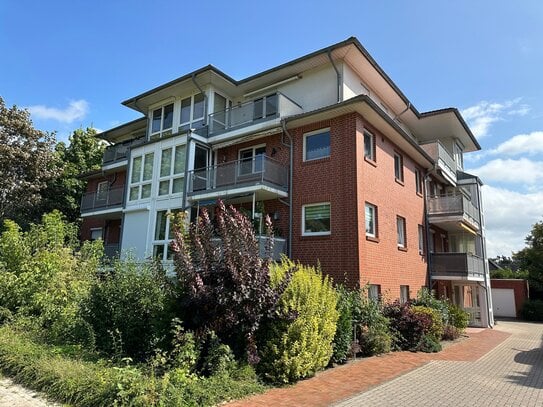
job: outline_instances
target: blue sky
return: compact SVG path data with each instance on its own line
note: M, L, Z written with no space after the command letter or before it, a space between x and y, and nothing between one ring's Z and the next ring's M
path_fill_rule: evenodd
M479 175L485 183L485 198L489 255L508 255L522 247L532 224L543 219L543 76L540 71L543 64L543 1L461 1L449 2L423 1L280 1L268 2L242 1L208 1L204 2L158 1L12 1L0 1L0 94L7 104L30 108L36 128L57 132L58 139L63 141L74 128L91 126L106 129L138 117L137 113L120 105L121 101L210 63L237 80L355 35L420 111L453 106L460 109L483 146L482 152L466 154L466 168Z

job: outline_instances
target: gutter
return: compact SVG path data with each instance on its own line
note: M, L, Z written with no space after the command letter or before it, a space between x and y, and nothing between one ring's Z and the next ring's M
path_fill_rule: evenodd
M293 185L293 140L291 135L286 127L286 123L285 119L281 119L281 124L283 131L283 133L287 135L290 141L289 147L290 151L289 162L289 200L288 204L289 208L289 221L288 246L287 253L288 257L292 257L292 244L293 228L292 224L293 218L293 193L292 189ZM285 145L287 144L281 142Z

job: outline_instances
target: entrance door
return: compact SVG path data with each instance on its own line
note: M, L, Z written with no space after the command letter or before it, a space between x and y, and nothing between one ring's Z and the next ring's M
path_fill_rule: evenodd
M209 165L209 149L206 147L197 144L195 148L194 170L193 187L193 191L200 191L205 190L209 186L211 181L210 177L211 175L208 167Z
M478 286L474 285L454 285L454 303L470 314L470 325L475 326L481 326L482 324L481 316L480 295L480 291Z

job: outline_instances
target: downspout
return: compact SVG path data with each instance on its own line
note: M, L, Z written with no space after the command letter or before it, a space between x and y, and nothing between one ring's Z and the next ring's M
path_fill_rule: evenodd
M290 144L288 144L290 150L289 163L289 200L288 204L289 208L289 223L288 244L288 248L287 253L288 257L292 257L292 245L293 227L292 223L293 219L293 164L293 139L291 135L286 127L285 119L281 119L281 124L283 131L283 133L287 135L290 141ZM286 146L288 145L282 142Z
M203 125L205 126L207 122L208 101L208 98L206 94L202 89L198 83L196 81L196 74L193 73L191 77L191 79L194 84L203 95L204 97L204 118Z
M330 61L336 73L337 81L337 102L340 103L343 99L343 91L341 74L334 62L331 54L331 50L328 50L327 54Z
M189 161L190 143L192 139L192 129L189 129L187 132L186 148L185 159L185 174L183 183L184 183L183 189L182 206L182 211L186 210L187 193L188 181Z
M406 107L403 111L396 115L393 119L395 121L401 116L408 111L411 107L411 103L409 102L408 102Z
M426 170L424 177L423 187L424 205L424 223L426 239L425 244L425 250L427 258L427 274L428 288L431 292L431 277L432 261L432 257L430 251L430 241L431 235L430 230L430 226L428 214L428 196L427 183L430 178L430 173Z
M481 241L483 258L484 276L485 290L487 302L486 312L489 326L492 327L494 326L493 310L492 313L492 319L491 316L490 309L493 308L491 293L490 280L486 277L489 275L488 266L488 262L486 248L486 237L484 232L485 228L483 212L483 206L481 190L481 185L476 182L477 190L480 222L481 226Z

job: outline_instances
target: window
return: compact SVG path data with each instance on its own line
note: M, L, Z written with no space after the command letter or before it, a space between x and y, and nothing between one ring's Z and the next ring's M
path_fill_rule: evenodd
M394 163L395 179L398 181L403 182L404 180L403 165L403 156L398 153L394 153Z
M103 238L103 233L102 228L94 228L90 229L90 240L93 241L98 240Z
M181 101L180 120L178 131L186 131L192 128L197 130L204 126L205 102L204 94L200 93L187 98L186 98Z
M424 228L422 225L418 225L418 246L419 254L424 254L425 250L424 249Z
M456 163L457 167L457 169L463 170L463 150L461 146L457 143L454 143L453 147L454 159Z
M174 107L173 103L161 107L153 110L152 114L151 133L150 137L151 139L163 137L171 134L172 133L171 129L173 124L173 113Z
M98 183L97 187L96 196L96 200L99 201L106 201L107 199L108 192L109 188L109 182L107 181L103 181Z
M173 227L175 215L182 211L180 209L173 209L169 210L164 210L158 211L156 216L155 231L153 243L153 257L162 260L169 260L173 258L173 253L169 246L174 237L173 234Z
M158 195L160 196L179 193L183 192L185 164L185 155L186 149L185 145L180 145L162 150L160 166L159 188Z
M263 172L264 158L266 150L265 146L260 146L247 149L239 150L239 175L244 175Z
M148 153L142 156L133 157L132 162L130 182L129 197L130 201L141 199L149 198L151 194L151 184L153 169L154 153Z
M422 172L420 169L416 168L415 171L415 176L416 190L417 194L422 195L423 193L423 179Z
M374 161L375 161L375 136L367 131L364 131L364 157L369 160Z
M410 298L409 293L409 286L407 285L400 285L400 303L403 304L409 301Z
M330 203L320 203L316 204L306 205L302 207L302 227L303 235L329 235L331 231L331 214Z
M368 288L368 299L369 299L377 304L380 300L381 292L381 286L376 284L370 284Z
M373 237L377 237L377 207L369 203L365 203L365 220L366 232L366 236Z
M330 155L330 132L328 128L323 130L319 130L315 132L309 133L304 135L304 155L303 160L306 161L314 160L329 157Z
M399 248L406 248L406 223L405 218L401 217L402 216L397 216L397 244Z

